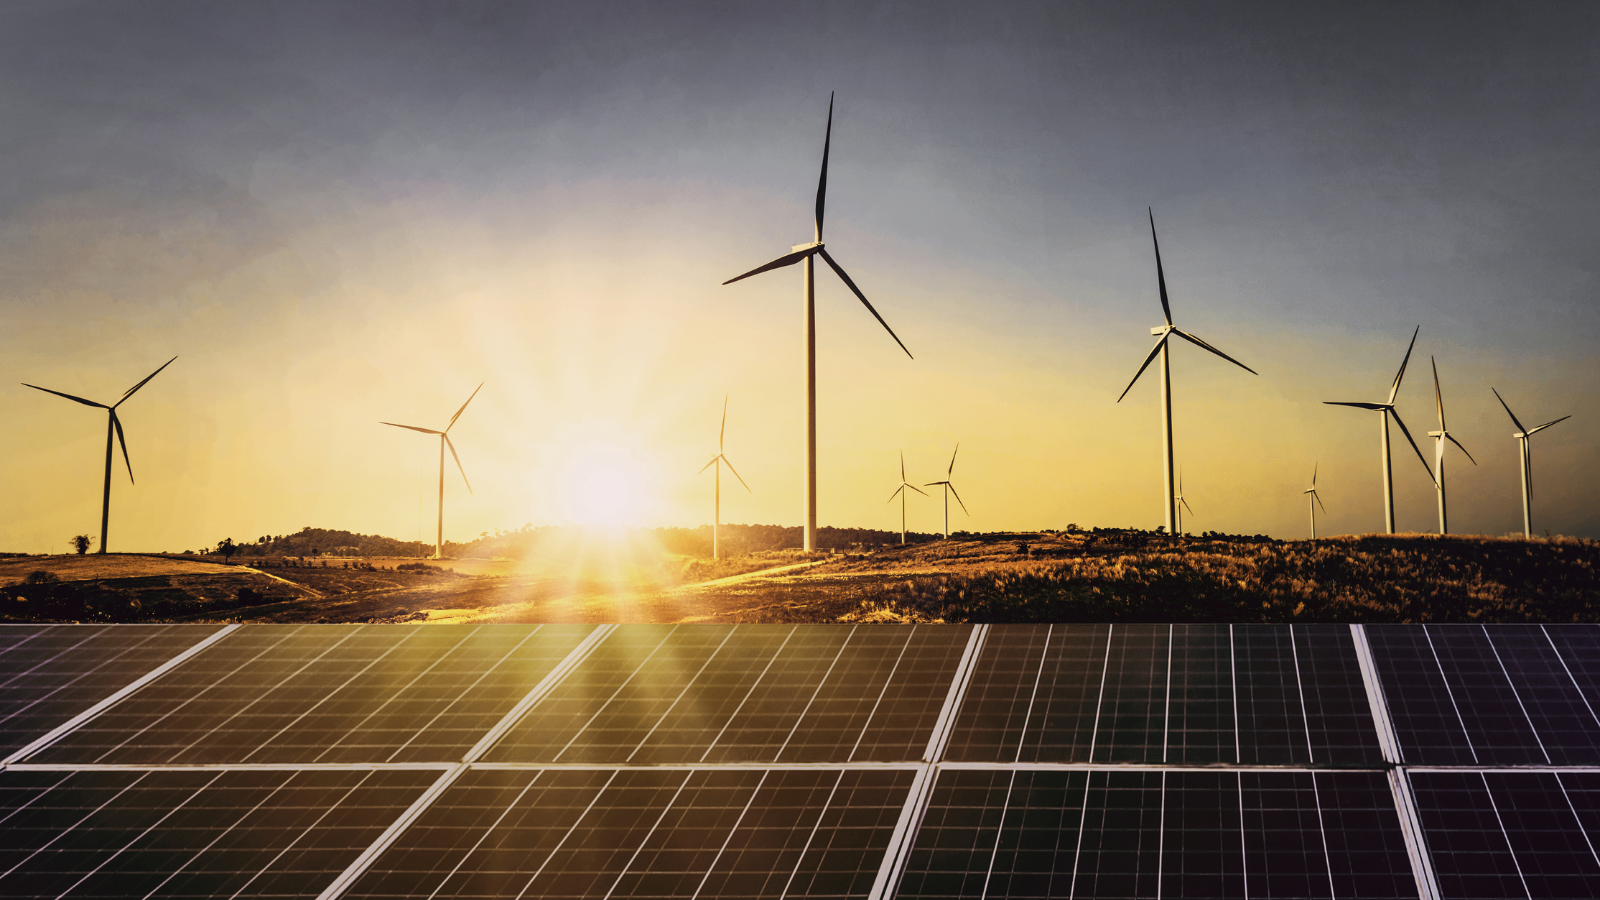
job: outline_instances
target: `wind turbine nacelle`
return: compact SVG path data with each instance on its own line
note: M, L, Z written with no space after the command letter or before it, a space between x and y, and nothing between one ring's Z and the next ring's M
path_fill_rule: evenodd
M1151 328L1150 332L1152 336L1159 336L1164 335L1173 330L1173 326L1167 325L1160 326Z
M814 241L791 246L791 252L797 252L812 249L821 249L825 243L818 241Z
M1518 439L1525 439L1527 436L1527 434L1520 432L1516 432L1518 433L1513 433L1512 437Z
M1443 431L1427 431L1428 436L1432 436L1437 437L1447 436L1447 432Z

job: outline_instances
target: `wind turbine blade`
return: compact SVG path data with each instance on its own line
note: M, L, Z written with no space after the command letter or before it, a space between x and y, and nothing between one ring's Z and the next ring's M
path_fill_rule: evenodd
M1313 490L1314 490L1316 483L1319 466L1319 463L1314 463L1314 468L1313 477L1311 483Z
M721 425L719 432L719 455L723 452L724 446L727 407L728 403L728 396L725 394L725 401Z
M906 478L904 465L903 454L903 449L900 452L900 466L902 474L902 484L904 484Z
M483 385L481 382L468 399L451 419L445 430L447 432L454 425L456 421Z
M1164 278L1164 272L1159 252L1159 246L1156 236L1156 232L1153 220L1153 209L1146 208L1149 215L1158 273L1159 294L1165 321L1168 326L1172 325L1168 296Z
M700 474L707 470L721 458L720 455L715 456L695 474Z
M952 483L946 482L946 486L958 501L964 513L970 515L970 514L965 507Z
M1118 404L1126 395L1131 388L1153 360L1167 341L1167 336L1163 335L1157 342L1149 353L1132 379L1117 400Z
M126 447L125 439L122 427L114 409L110 410L111 421L116 432L119 444L120 445L130 479L130 483L135 483L131 468L131 464Z
M914 485L908 483L904 485L911 488L911 489L924 496L929 496Z
M807 247L807 248L789 253L757 268L723 282L724 286L767 271L792 265L817 252L818 247Z
M830 91L830 102L822 163L815 203L815 240L822 241L828 164L831 141L831 123L834 98Z
M106 405L61 392L48 389L25 383L21 383L26 386L72 400L81 404L97 408L108 409L113 408Z
M1494 388L1490 388L1505 409L1520 432L1527 433L1527 429L1524 428L1511 411L1506 403Z
M174 361L178 356L174 357L157 369L144 379L126 391L116 405L118 405L130 397Z
M953 467L959 448L959 442L952 454L952 459L947 470L947 480L953 473Z
M396 423L380 422L380 424L390 425L394 427L399 427L427 434L439 435L444 433L439 431L415 426L401 425Z
M948 484L948 482L944 481L939 482L927 483L923 486L936 486Z
M1420 330L1420 325L1415 330L1404 359L1393 383L1388 400L1389 404L1393 404L1409 361L1409 357L1414 346L1417 335Z
M892 329L870 303L854 282L825 249L818 249L818 253L843 281L907 354L909 358L914 358Z
M1475 460L1461 443L1452 436L1446 433L1445 437L1452 443L1454 443L1469 459L1476 466Z
M1321 500L1319 495L1314 491L1312 493L1313 498L1316 502L1319 507L1322 508L1325 513L1327 512Z
M721 457L723 462L727 464L732 472L742 485L746 487L747 492L753 494L753 492L734 468L730 461L724 456Z
M1173 328L1173 332L1192 343L1217 355L1254 374L1258 374L1252 369L1221 351L1203 340L1179 329Z
M1387 404L1381 404L1361 402L1323 401L1325 405L1338 405L1352 407L1369 410L1382 410L1390 408Z
M1193 515L1194 512L1185 499L1179 498L1180 501L1187 510Z
M448 435L444 435L444 441L449 448L452 456L456 463L465 483L469 489L469 493L473 493L470 483L465 473L453 444L448 437Z
M886 502L891 502L902 493L906 485L902 483Z
M1432 366L1436 397L1436 402L1440 431L1446 431L1442 400L1442 394L1440 387L1435 359L1430 354L1430 362Z
M1386 411L1394 420L1416 453L1417 457L1428 473L1432 482L1437 486L1438 482L1425 458L1398 414L1392 407Z
M1534 434L1562 421L1564 421L1572 417L1569 415L1533 428L1532 430L1527 432L1528 435Z

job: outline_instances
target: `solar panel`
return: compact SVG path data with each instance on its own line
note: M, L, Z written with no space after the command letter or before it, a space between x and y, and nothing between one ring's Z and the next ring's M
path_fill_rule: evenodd
M12 758L0 772L0 896L171 895L677 897L1415 897L1588 896L1600 880L1600 627L1188 625L980 626L488 626L0 627L0 739Z
M310 626L254 626L234 633L122 701L55 744L29 757L30 762L89 764L232 764L455 761L593 629L587 626L514 626L429 629L412 626Z
M111 695L111 694L217 631L217 626L133 625L0 625L0 760Z

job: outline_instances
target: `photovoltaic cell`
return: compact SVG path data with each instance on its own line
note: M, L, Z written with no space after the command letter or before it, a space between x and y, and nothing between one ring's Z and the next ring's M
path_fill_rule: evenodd
M1404 762L1411 764L1449 765L1476 765L1479 761L1467 735L1461 708L1465 700L1448 682L1437 658L1433 642L1425 626L1375 625L1364 627Z
M894 770L629 769L475 770L464 775L351 889L351 897L605 897L610 896L699 897L864 896L870 889L914 773Z
M9 898L73 896L92 897L150 897L314 896L344 870L440 773L427 771L332 771L122 770L81 772L12 770L0 774L0 893Z
M924 627L897 629L827 626L681 626L625 629L613 634L491 750L485 759L496 762L631 764L715 762L892 761L920 759L970 634L970 628Z
M1553 765L1600 765L1600 718L1594 701L1584 695L1570 666L1554 644L1546 627L1537 625L1505 625L1485 630L1485 637L1495 651L1496 663L1506 671L1522 712L1532 726L1543 754Z
M1417 893L1393 801L1382 772L1293 772L1165 770L1023 771L957 769L941 772L899 889L902 897L1153 897L1230 898L1319 897L1415 898Z
M237 631L120 702L27 761L52 763L195 764L346 763L456 761L587 635L590 626L509 626L429 629L412 626L256 626Z
M0 757L7 756L153 670L217 631L220 626L130 625L0 625Z
M1301 693L1314 763L1318 765L1361 765L1382 764L1383 757L1374 726L1372 710L1360 669L1350 628L1344 625L1293 625Z

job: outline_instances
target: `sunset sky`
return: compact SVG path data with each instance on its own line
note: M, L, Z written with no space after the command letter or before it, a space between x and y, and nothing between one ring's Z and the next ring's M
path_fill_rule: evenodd
M99 532L105 414L22 386L22 381L110 403L174 354L180 358L120 409L137 484L119 467L112 488L111 550L178 550L318 526L432 541L438 441L379 421L440 428L481 381L485 385L452 432L475 494L449 472L445 537L559 522L691 526L709 522L719 414L729 397L726 452L755 493L723 483L723 521L800 525L803 373L799 266L724 287L721 282L808 240L829 95L837 92L828 195L828 247L916 356L910 361L831 273L817 281L820 524L898 529L898 451L913 482L940 480L957 441L955 529L994 530L1161 524L1160 437L1154 370L1117 404L1162 322L1145 208L1154 207L1175 321L1261 373L1255 377L1186 343L1173 348L1176 450L1195 529L1305 537L1307 483L1318 462L1322 535L1382 530L1376 413L1321 405L1323 400L1383 400L1414 327L1422 326L1398 409L1431 462L1435 424L1429 355L1437 358L1450 429L1478 461L1447 455L1452 531L1504 534L1522 527L1514 429L1489 389L1496 387L1527 426L1573 415L1533 440L1536 531L1600 537L1600 284L1600 7L1587 4L1254 4L18 3L0 9L0 552L65 552L69 535ZM1393 447L1398 528L1435 530L1434 488L1397 430ZM909 504L912 530L939 528L937 494Z

